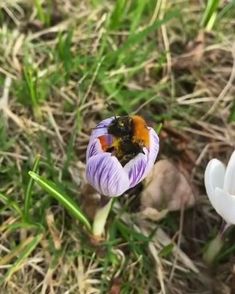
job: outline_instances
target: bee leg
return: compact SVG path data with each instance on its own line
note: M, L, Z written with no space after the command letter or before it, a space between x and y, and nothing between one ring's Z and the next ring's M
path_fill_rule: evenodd
M108 148L107 147L106 152L113 153L114 153L115 149L113 146Z
M145 154L144 150L142 148L139 153Z

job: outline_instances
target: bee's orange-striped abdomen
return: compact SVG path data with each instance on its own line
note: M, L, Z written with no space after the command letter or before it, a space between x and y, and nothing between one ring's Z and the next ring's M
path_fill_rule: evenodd
M141 116L135 115L133 116L132 117L134 129L133 136L133 141L137 143L141 143L145 145L144 146L148 148L149 146L149 130L147 126L146 122Z
M111 147L113 142L110 136L104 135L101 136L97 138L99 139L101 146L102 150L106 152L108 148L109 149Z

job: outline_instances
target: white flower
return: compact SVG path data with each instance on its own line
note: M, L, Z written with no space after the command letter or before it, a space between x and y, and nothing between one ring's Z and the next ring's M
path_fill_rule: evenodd
M205 175L205 185L208 197L212 205L218 214L229 224L235 224L235 150L231 156L226 168L223 163L216 159L212 159L208 164L206 168Z

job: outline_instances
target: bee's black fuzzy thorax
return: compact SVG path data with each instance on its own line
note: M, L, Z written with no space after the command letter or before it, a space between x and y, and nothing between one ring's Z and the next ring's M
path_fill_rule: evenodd
M129 116L122 116L117 118L116 118L113 120L108 128L108 133L118 138L121 137L125 136L132 137L133 135L134 128L133 125L133 121L131 117Z

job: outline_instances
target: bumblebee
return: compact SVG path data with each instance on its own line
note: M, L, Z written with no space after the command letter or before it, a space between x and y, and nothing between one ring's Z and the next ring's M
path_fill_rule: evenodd
M124 165L133 158L140 153L144 153L143 147L149 148L149 131L147 125L145 121L142 117L137 115L131 116L123 116L115 118L111 123L108 128L108 134L112 135L114 139L111 145L107 148L106 152L112 152L118 159L122 165Z

